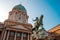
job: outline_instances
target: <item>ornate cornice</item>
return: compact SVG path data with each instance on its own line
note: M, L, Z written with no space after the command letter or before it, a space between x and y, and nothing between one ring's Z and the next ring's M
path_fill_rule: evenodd
M30 30L32 30L32 25L30 24L26 24L18 22L10 21L11 20L7 20L3 23L7 26L11 26L12 24L12 26L17 25L22 25L26 28Z

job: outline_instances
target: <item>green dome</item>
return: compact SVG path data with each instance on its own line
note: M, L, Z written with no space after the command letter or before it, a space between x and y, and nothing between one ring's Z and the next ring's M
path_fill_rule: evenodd
M13 10L16 9L21 10L25 12L26 12L26 11L25 7L20 4L15 6L14 6Z

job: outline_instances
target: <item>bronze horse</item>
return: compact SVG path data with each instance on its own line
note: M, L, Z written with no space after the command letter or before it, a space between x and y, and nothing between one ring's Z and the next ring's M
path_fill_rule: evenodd
M42 14L38 20L38 18L37 16L35 20L32 20L37 22L35 24L33 30L36 30L37 31L39 27L39 26L43 25L43 20L42 22L43 18L43 16Z

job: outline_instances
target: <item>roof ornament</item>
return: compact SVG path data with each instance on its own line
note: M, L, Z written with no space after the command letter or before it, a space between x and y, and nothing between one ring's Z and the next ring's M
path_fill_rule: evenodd
M20 6L22 4L22 0L20 2Z

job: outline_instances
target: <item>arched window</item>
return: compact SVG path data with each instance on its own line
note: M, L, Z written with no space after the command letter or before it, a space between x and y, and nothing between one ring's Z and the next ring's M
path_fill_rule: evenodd
M16 40L21 40L21 34L22 33L18 32L16 38L17 36Z
M58 40L56 38L53 40Z
M14 31L10 31L9 36L9 40L14 40L15 32Z
M23 33L23 40L27 40L28 39L27 34L28 33Z
M21 20L21 18L22 14L19 14L19 18L17 19Z

